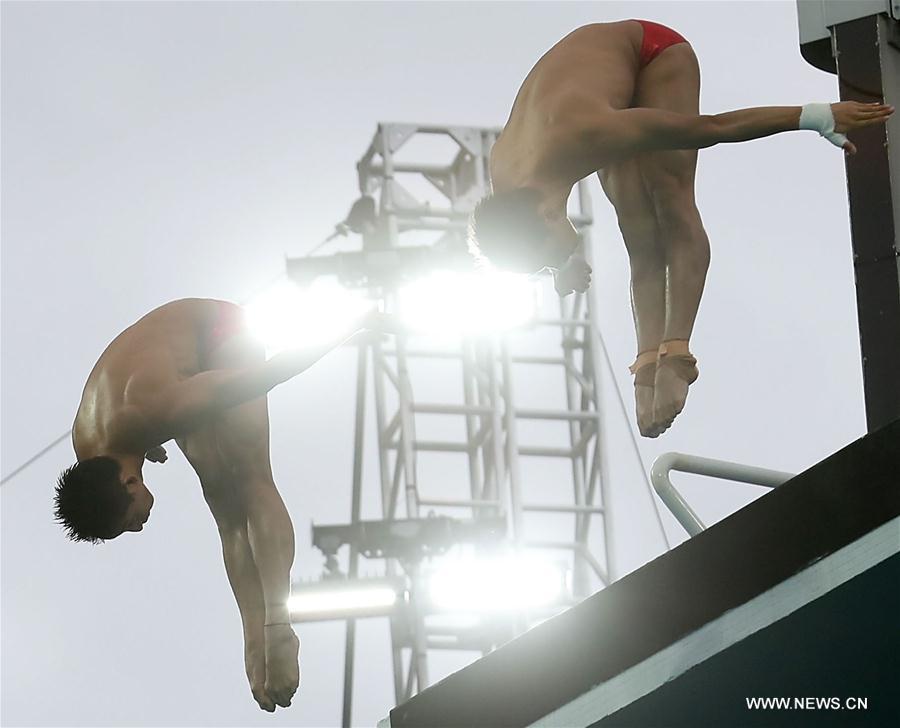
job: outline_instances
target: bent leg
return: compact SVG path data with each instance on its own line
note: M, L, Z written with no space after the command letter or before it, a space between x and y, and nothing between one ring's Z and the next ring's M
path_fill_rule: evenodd
M652 415L655 368L655 354L647 358L646 353L657 351L664 335L665 321L665 256L657 238L658 232L652 203L644 187L637 160L627 160L601 170L598 174L604 192L614 207L629 257L631 272L631 289L632 309L637 341L638 356L645 355L649 362L634 370L635 380L636 418L641 435L655 437Z
M694 187L697 158L696 150L658 152L643 155L640 161L641 172L651 198L666 262L666 320L662 341L685 341L680 347L686 350L694 325L706 279L710 256L709 242L695 200ZM635 101L637 106L664 109L684 114L699 114L700 79L697 58L688 44L678 44L667 49L641 72L638 82ZM695 370L689 360L679 354L657 368L655 386L653 419L655 428L663 432L683 409L690 384L695 377Z

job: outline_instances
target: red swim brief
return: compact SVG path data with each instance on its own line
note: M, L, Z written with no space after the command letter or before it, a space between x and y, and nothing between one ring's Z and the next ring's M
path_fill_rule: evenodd
M635 19L643 27L643 39L640 54L640 68L644 68L664 50L673 45L688 42L680 34L668 27L654 22Z
M246 322L243 308L235 304L224 301L216 301L217 311L213 324L207 335L206 350L212 352L228 339L246 329Z

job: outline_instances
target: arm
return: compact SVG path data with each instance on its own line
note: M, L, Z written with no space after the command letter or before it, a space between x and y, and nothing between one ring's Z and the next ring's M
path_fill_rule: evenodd
M749 108L715 115L690 116L659 109L642 108L626 109L608 114L595 132L597 145L606 147L608 156L628 155L652 150L701 149L721 143L741 142L799 129L802 107L798 106ZM893 111L891 107L878 104L864 104L856 102L844 102L831 105L835 132L842 133L864 126L884 122ZM843 146L851 153L855 152L855 147L849 141Z
M712 115L690 116L660 109L642 108L625 109L610 115L615 118L604 124L600 133L608 139L614 139L623 151L629 154L658 150L699 149L726 142L741 142L763 137L781 132L798 129L801 107L759 107Z

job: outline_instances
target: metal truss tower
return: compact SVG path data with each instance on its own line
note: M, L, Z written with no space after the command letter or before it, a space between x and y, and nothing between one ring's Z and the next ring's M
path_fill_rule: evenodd
M548 302L530 329L465 339L452 346L435 346L423 337L400 335L387 342L375 337L359 345L351 524L314 529L314 542L326 555L327 576L356 580L360 555L384 559L385 579L404 586L406 600L390 615L395 698L398 705L429 684L427 652L433 649L472 649L485 653L546 614L520 614L510 624L489 620L464 630L438 623L429 609L423 573L431 556L458 542L483 540L485 534L515 550L540 550L564 561L568 572L566 604L572 604L615 578L599 373L600 342L591 316L596 307L589 292ZM362 236L362 250L288 261L288 274L300 283L325 272L335 273L345 285L365 288L392 311L400 284L437 267L472 268L466 245L467 221L475 205L488 191L490 149L499 130L469 127L382 123L357 166L362 197L346 222ZM360 521L366 410L371 395L374 405L382 522ZM585 181L580 183L570 205L570 217L585 241L583 254L590 260L591 202ZM440 368L442 383L456 382L455 395L424 399L417 387L417 375ZM343 724L349 726L353 683L354 619L347 620ZM449 472L449 458L456 458L465 479L453 495L436 491L428 472ZM528 489L528 476L552 471L550 487ZM337 549L349 545L347 574L338 571ZM458 432L458 439L432 439L419 433L436 427L440 433ZM536 394L544 397L539 407L520 403ZM539 431L539 442L528 442L527 433ZM428 458L439 458L439 467L429 467ZM556 427L557 442L545 434ZM523 392L523 383L540 391Z

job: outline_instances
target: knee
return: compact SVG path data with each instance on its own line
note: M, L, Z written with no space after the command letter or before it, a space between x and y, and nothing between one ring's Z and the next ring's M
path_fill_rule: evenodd
M668 258L675 250L683 250L697 256L709 258L709 243L699 212L694 201L693 192L669 188L658 190L654 196L654 206L657 220L661 233L660 237Z

